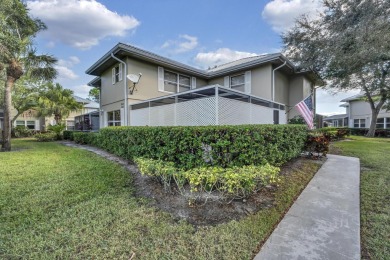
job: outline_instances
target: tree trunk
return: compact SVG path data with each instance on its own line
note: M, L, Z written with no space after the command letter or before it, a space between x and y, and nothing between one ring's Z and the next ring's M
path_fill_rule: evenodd
M3 138L3 142L1 151L11 151L11 127L12 129L11 120L11 91L14 84L15 80L13 77L7 76L7 79L5 84L4 105L4 121Z
M371 106L371 110L372 114L370 126L369 130L366 135L368 137L373 137L375 136L376 124L378 116L379 113L385 102L385 98L382 97L379 103L378 103L376 107L374 106L376 105Z

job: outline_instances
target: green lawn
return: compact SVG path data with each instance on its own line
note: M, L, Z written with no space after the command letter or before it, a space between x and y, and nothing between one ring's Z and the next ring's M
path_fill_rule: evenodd
M357 137L352 137L353 141L343 141L335 143L334 146L343 155L359 157L361 161L361 227L362 249L362 255L364 259L389 259L390 255L390 162L390 139Z
M128 259L135 253L135 259L250 259L257 251L258 243L267 236L284 212L291 204L294 198L310 179L319 166L308 162L283 181L277 192L275 208L264 210L238 221L233 221L213 227L203 227L197 229L183 221L177 222L166 213L148 206L146 200L134 198L131 180L131 175L119 166L87 151L66 147L56 143L38 143L32 140L13 140L14 151L9 153L0 153L0 259L82 259L89 258Z

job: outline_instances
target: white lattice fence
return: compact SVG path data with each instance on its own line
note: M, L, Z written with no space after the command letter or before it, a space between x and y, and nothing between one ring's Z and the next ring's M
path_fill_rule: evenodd
M191 126L212 125L216 125L216 97L210 97L208 98L204 98L178 103L176 110L177 118L176 123L180 126Z
M217 125L216 111L218 110L218 125L261 124L273 124L273 111L274 109L249 103L221 97L218 97L218 109L216 107L216 97L208 97L179 103L140 109L130 111L130 123L134 126L143 126L147 125L154 126L190 126L213 125ZM286 116L285 111L280 110L279 115L279 120L281 124L286 124Z
M219 97L218 103L219 125L233 125L250 124L251 122L250 112L251 108L251 104L249 103L235 100Z
M251 116L251 124L273 124L273 109L262 106L251 104L252 109Z

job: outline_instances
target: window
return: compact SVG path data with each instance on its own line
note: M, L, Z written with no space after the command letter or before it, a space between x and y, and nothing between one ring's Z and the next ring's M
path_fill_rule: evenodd
M116 110L116 111L107 112L107 117L108 126L119 126L121 125L121 121L120 110Z
M389 117L387 118L386 119L386 124L385 122L386 129L390 129L390 117Z
M28 129L30 129L34 130L35 128L35 121L26 121L26 125Z
M16 122L16 126L25 126L25 121L21 121L17 120Z
M230 79L230 88L244 92L245 92L245 74L241 74L243 75L232 76Z
M75 128L75 121L67 120L66 123L66 129L69 130L74 130Z
M191 89L191 79L189 76L185 76L180 74L164 70L164 91L175 93L180 92L187 91Z
M376 127L376 128L383 129L385 125L385 118L377 118Z
M112 84L114 84L122 80L122 64L119 64L115 66L112 70Z
M339 125L338 124L338 120L333 120L333 127L338 127Z
M365 128L365 119L354 119L354 128Z

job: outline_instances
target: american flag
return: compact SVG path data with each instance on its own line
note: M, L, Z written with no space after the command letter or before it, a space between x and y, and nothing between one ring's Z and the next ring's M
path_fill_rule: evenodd
M309 96L300 102L295 106L303 117L310 129L312 129L314 128L313 119L313 108L312 95Z

